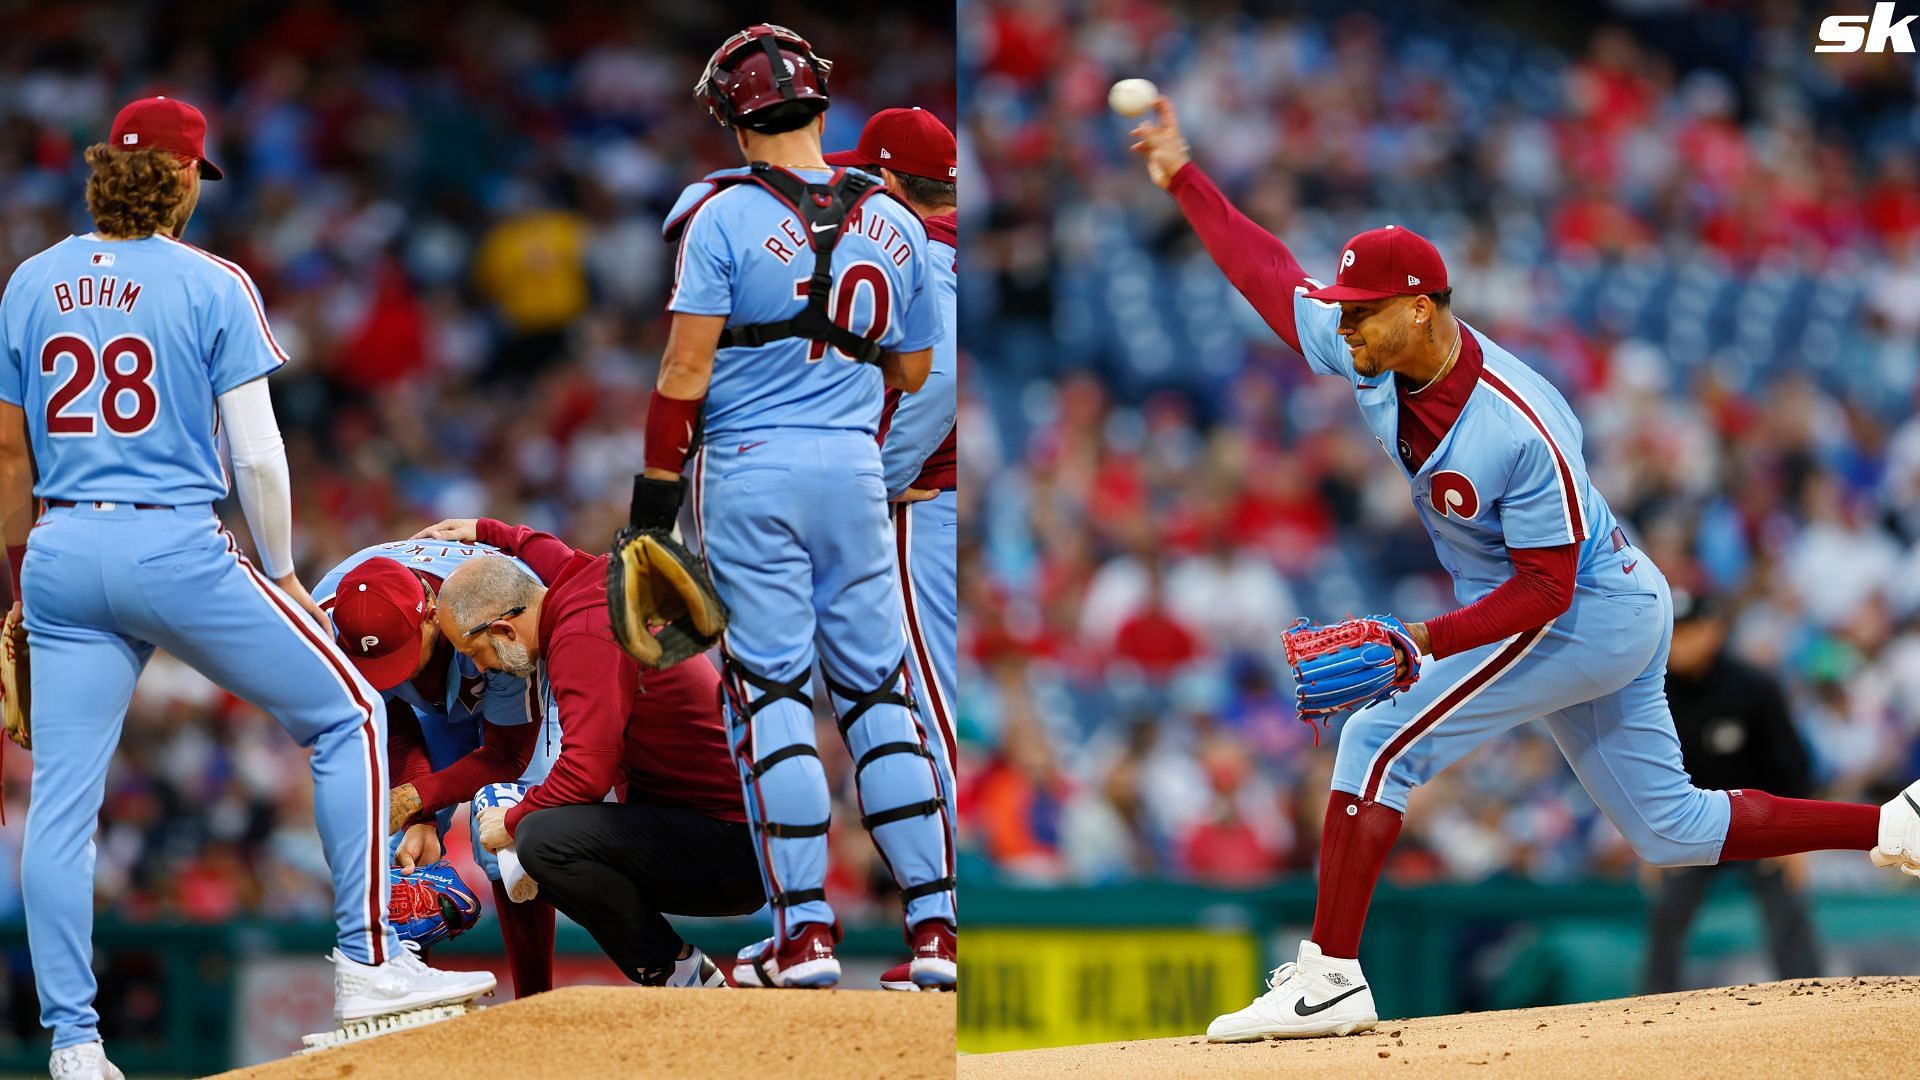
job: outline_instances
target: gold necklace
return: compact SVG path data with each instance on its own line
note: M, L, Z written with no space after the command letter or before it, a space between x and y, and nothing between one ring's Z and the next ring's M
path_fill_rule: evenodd
M1441 368L1431 380L1414 393L1423 392L1443 379L1450 371L1458 356L1461 345L1461 337L1457 330L1455 342Z

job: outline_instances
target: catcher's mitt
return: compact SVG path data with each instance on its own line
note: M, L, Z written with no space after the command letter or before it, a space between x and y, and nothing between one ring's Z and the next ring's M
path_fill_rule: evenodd
M669 533L658 530L635 530L628 528L617 534L609 564L608 593L614 637L643 667L662 669L704 652L716 644L727 623L727 611L713 587L704 564Z
M463 933L478 923L482 909L478 897L464 882L449 861L441 861L415 868L411 875L402 874L398 867L389 867L391 894L389 905L390 921L401 941L416 941L423 949Z
M10 610L0 631L0 696L0 718L4 720L5 736L23 749L31 750L30 706L31 688L28 640L21 606L17 602Z
M1283 634L1287 660L1295 674L1298 716L1309 723L1386 700L1413 685L1419 677L1419 652L1403 624L1392 616L1372 616L1324 626L1311 625L1303 618Z

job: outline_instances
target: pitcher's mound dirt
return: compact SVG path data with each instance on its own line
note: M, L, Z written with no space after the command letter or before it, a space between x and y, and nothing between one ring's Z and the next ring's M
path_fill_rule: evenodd
M1341 1038L1210 1046L1199 1036L969 1056L959 1062L960 1080L990 1080L1128 1077L1286 1077L1320 1075L1521 1077L1593 1080L1604 1077L1833 1077L1910 1075L1916 1026L1920 1021L1920 978L1845 978L1772 983L1536 1009L1385 1021L1373 1032Z
M476 1013L341 1047L220 1075L249 1080L338 1080L398 1076L695 1078L743 1076L772 1079L822 1077L951 1078L954 1072L954 994L863 991L776 991L658 989L637 987L571 987L484 1009Z

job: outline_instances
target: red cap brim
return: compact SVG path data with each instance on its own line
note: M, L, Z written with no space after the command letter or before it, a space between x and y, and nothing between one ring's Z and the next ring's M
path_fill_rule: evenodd
M874 170L874 164L869 161L857 150L853 150L824 154L824 160L828 165L857 168L865 171Z
M1310 299L1329 302L1378 300L1400 295L1409 294L1347 286L1336 284L1305 292L1305 296Z
M200 174L202 179L218 181L223 179L224 173L219 167L209 160L200 158Z
M360 656L347 652L347 659L367 680L373 689L383 693L396 687L411 677L418 660L418 636L409 639L407 643L382 656L370 657Z

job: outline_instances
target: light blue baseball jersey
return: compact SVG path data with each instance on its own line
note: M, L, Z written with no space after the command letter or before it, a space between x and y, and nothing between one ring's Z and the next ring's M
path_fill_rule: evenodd
M794 210L756 183L739 183L715 193L715 178L745 174L746 169L718 171L683 191L668 219L670 225L691 214L680 244L669 311L698 315L727 315L729 327L787 320L804 309L815 257L808 226ZM718 350L705 406L705 436L711 443L773 426L876 432L883 399L883 375L876 365L860 363L821 343L795 337L762 346ZM933 273L926 230L910 209L884 193L875 193L850 213L835 249L829 311L836 323L895 352L912 352L935 346L941 337L938 307L931 299ZM834 170L795 170L807 182L825 183Z
M66 238L17 268L0 299L0 399L27 410L38 477L33 493L45 499L187 505L220 501L230 486L218 440L217 396L277 369L287 359L269 331L260 294L242 268L183 242L159 235L136 240L106 241L91 234Z
M1454 577L1456 599L1464 605L1487 595L1514 575L1507 548L1538 548L1580 543L1576 584L1605 592L1640 591L1645 583L1632 573L1638 556L1617 533L1615 517L1587 475L1581 450L1582 428L1562 395L1547 380L1463 322L1461 332L1473 334L1485 357L1480 377L1455 423L1417 473L1408 474L1417 511L1431 536L1440 562ZM1399 402L1391 373L1362 379L1353 368L1352 355L1338 331L1340 306L1309 299L1295 292L1295 319L1303 352L1314 371L1351 381L1365 422L1404 475L1404 466L1390 448L1398 444Z
M924 464L953 429L957 416L957 249L943 240L929 237L934 286L932 295L939 313L942 332L934 351L928 379L918 392L903 395L890 420L882 454L889 496L902 494L920 474Z
M386 700L397 698L412 706L423 721L421 728L436 768L479 745L478 721L510 726L527 723L531 719L527 681L499 672L481 672L471 660L454 649L444 700L427 703L409 681L382 693ZM485 543L457 544L428 540L407 540L384 543L363 549L334 566L311 593L315 601L328 611L341 579L358 565L378 556L392 559L443 580L463 563L488 554L512 558ZM519 559L511 559L522 571L537 580L537 575ZM457 743L443 747L450 731L459 733Z

